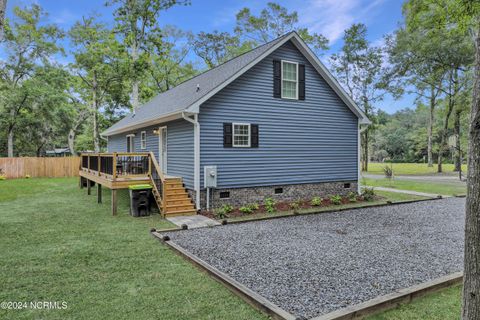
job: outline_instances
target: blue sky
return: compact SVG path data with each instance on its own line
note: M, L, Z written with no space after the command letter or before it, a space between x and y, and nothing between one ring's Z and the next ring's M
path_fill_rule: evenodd
M381 42L384 35L393 31L402 19L401 10L402 0L306 0L302 1L286 0L276 0L290 11L296 10L299 15L300 25L306 27L311 31L318 32L326 36L330 41L330 51L321 59L326 62L329 55L341 49L343 31L353 23L361 22L367 25L369 32L369 40L377 44ZM191 6L178 6L161 13L160 19L162 25L171 24L193 32L218 30L223 31L232 31L235 24L235 14L244 7L248 7L256 14L264 7L268 1L232 0L191 0ZM103 21L111 23L113 20L110 7L104 6L105 0L33 0L44 8L49 14L48 20L57 24L66 30L77 20L83 16L95 13L100 14ZM413 96L408 96L396 101L387 95L384 101L378 103L377 107L390 113L406 107L413 107ZM26 5L32 3L32 0L7 0L7 16L11 16L13 7Z

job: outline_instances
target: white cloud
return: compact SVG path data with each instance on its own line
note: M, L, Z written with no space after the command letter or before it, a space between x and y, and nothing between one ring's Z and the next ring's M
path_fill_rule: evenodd
M343 34L344 30L348 28L352 24L358 22L366 22L374 17L374 9L383 3L386 0L377 0L373 1L363 0L309 0L304 8L299 11L299 18L301 23L307 27L310 31L319 32L328 38L331 44L336 42Z
M51 22L57 24L63 25L64 24L73 24L73 23L77 18L77 16L69 10L67 9L62 9L62 10L55 14L51 14L50 17Z

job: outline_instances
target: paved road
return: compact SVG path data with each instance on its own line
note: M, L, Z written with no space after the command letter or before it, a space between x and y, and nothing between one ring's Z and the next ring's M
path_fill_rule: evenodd
M446 175L417 175L413 176L405 175L396 175L394 179L403 180L408 180L421 182L442 183L461 185L466 185L466 180L460 181L458 176ZM366 178L377 179L382 179L386 177L383 175L379 175L375 174L363 173L362 176Z
M405 204L284 218L168 233L172 240L186 249L292 314L309 318L361 302L462 270L463 266L464 212L465 199L457 198L442 199Z

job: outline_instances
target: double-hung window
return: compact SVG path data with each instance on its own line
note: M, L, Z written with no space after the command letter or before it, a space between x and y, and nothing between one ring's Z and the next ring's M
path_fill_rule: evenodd
M146 149L146 131L142 131L141 134L141 149Z
M288 99L298 99L298 64L293 62L283 61L282 59L281 86L281 97Z
M251 135L250 124L240 123L233 123L233 147L250 147L251 139Z

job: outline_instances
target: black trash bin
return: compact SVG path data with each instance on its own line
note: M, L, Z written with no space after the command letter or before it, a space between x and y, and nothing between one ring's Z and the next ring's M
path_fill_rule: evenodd
M129 186L130 202L130 214L135 217L150 216L150 208L151 204L150 201L151 195L151 191L152 187L146 184L144 185L139 185Z

